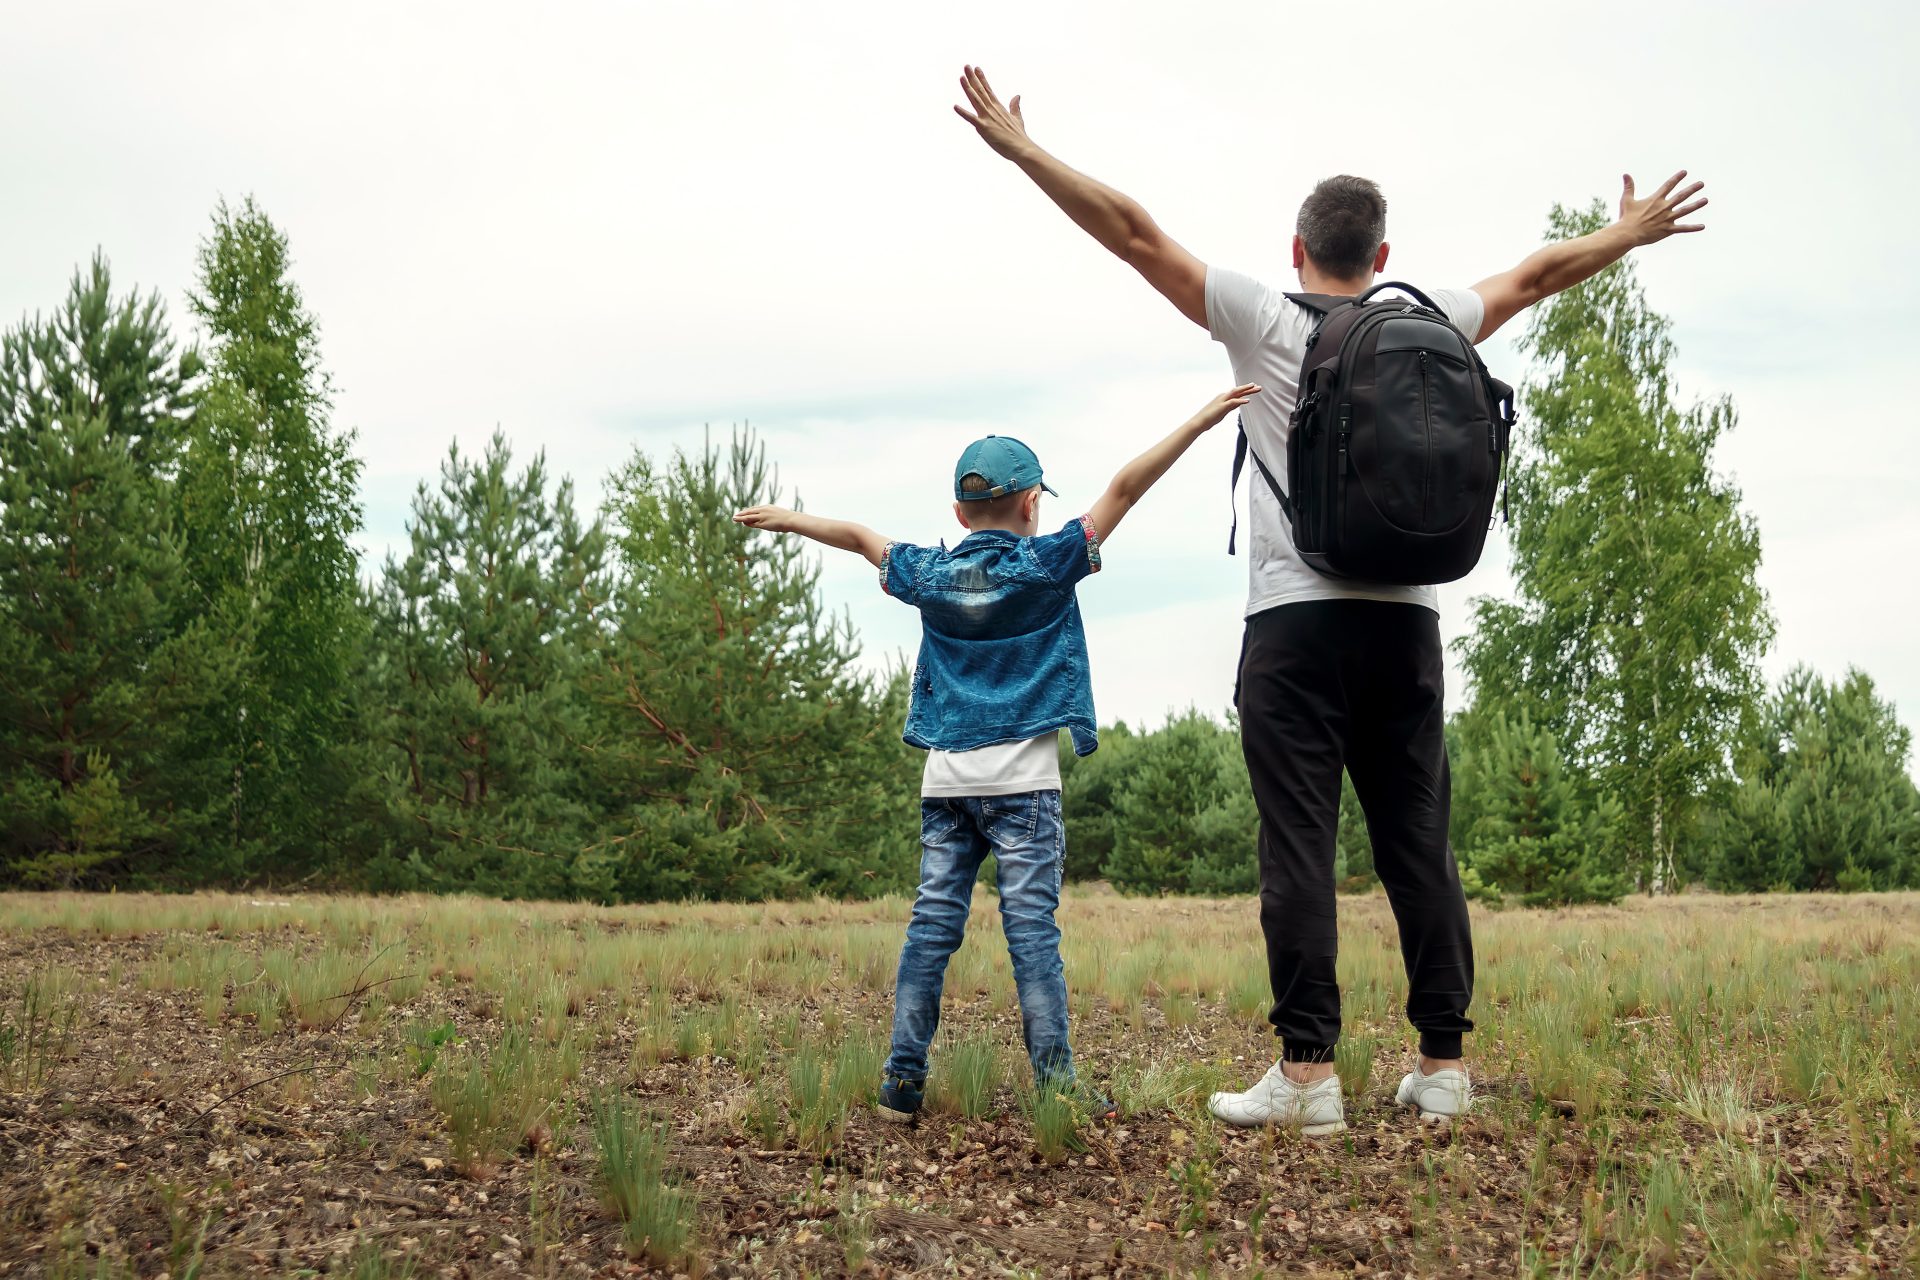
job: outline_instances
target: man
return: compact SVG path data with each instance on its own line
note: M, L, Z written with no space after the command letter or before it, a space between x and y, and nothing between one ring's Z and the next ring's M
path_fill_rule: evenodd
M1212 1113L1234 1125L1287 1124L1315 1136L1345 1129L1333 1055L1340 1028L1333 866L1341 771L1347 769L1366 816L1377 869L1398 923L1409 986L1407 1016L1420 1035L1419 1061L1401 1082L1396 1101L1439 1123L1466 1114L1471 1098L1462 1047L1474 979L1470 925L1447 833L1450 795L1444 740L1443 667L1435 588L1361 583L1321 576L1298 557L1277 500L1257 478L1250 486L1250 590L1237 694L1245 752L1260 817L1260 902L1282 1059L1246 1092L1212 1096ZM961 81L969 106L954 108L998 154L1016 163L1066 214L1226 348L1237 380L1267 389L1242 414L1252 450L1275 467L1283 462L1302 358L1319 315L1246 276L1209 267L1165 234L1135 201L1062 163L1030 140L1017 96L1004 107L979 68L967 67ZM1470 341L1483 341L1525 308L1588 278L1639 246L1702 227L1682 221L1708 203L1682 170L1644 200L1625 177L1618 221L1596 233L1540 248L1515 267L1467 289L1426 291ZM1343 175L1321 182L1300 208L1291 256L1303 292L1352 297L1367 289L1388 261L1384 198L1372 181Z

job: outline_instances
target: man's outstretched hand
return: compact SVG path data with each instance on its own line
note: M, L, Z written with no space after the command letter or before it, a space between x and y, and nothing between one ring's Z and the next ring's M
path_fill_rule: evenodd
M960 82L972 110L956 105L955 113L975 128L981 138L995 151L1004 157L1012 159L1030 142L1022 114L1019 95L1015 95L1008 106L1002 105L980 68L969 65L964 68Z
M1696 181L1676 191L1688 173L1683 169L1671 177L1649 197L1636 200L1634 181L1630 175L1623 175L1623 189L1619 209L1619 222L1633 234L1635 242L1642 245L1654 243L1676 233L1696 232L1705 229L1702 223L1684 223L1679 221L1709 204L1707 198L1690 199L1703 189L1705 183Z

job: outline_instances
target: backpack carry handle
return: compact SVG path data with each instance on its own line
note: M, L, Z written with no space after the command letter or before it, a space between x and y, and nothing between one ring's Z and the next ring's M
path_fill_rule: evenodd
M1399 290L1409 294L1428 309L1440 312L1441 310L1426 294L1416 287L1406 283L1397 281L1389 281L1376 284L1365 291L1355 300L1362 305L1372 299L1374 295L1385 290Z

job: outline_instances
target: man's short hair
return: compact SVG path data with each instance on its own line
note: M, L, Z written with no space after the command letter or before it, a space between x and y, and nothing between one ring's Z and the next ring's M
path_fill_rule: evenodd
M1339 175L1321 180L1300 207L1296 229L1304 243L1306 254L1320 270L1343 281L1366 276L1385 237L1386 203L1378 185L1370 180L1350 175Z
M1016 516L1025 493L1038 486L1030 486L1029 489L1004 494L997 498L967 498L962 504L965 511L978 513L990 523L1007 523ZM960 485L962 491L968 494L984 494L992 488L991 481L977 473L970 472L962 477Z

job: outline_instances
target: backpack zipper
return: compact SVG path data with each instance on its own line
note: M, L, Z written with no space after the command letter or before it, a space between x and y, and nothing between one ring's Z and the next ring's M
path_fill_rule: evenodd
M1421 377L1423 430L1426 448L1426 458L1422 479L1422 508L1421 517L1423 526L1427 520L1432 466L1433 428L1431 414L1429 378L1429 354L1423 350L1417 353Z
M1321 546L1324 551L1331 543L1337 531L1343 533L1345 526L1348 480L1352 473L1349 447L1351 434L1351 403L1343 403L1340 407L1339 428L1338 475L1332 513L1332 528L1327 529L1322 538Z

